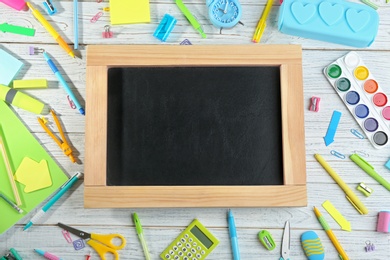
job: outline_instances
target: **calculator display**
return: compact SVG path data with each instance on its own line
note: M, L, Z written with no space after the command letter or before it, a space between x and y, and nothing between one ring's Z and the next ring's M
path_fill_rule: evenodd
M213 244L213 243L200 229L196 226L194 226L190 231L205 247L209 249Z

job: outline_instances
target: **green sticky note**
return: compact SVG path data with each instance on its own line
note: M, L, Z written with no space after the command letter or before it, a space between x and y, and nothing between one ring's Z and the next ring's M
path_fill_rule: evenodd
M4 24L0 24L0 31L2 31L6 33L11 33L23 35L28 36L34 36L35 34L35 29L21 26L11 25L7 23L2 23Z

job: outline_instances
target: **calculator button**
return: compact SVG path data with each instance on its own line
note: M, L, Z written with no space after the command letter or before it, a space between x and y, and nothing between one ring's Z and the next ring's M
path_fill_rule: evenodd
M185 243L187 241L183 238L182 237L180 241L183 243Z
M183 257L183 260L189 260L188 257Z
M166 254L165 257L166 259L170 259L170 255L168 254Z
M175 260L179 260L180 258L177 254L174 258Z
M194 253L196 253L196 250L193 248L191 248L191 252Z
M199 259L202 257L199 253L195 255L197 256L196 257Z
M199 246L198 245L197 250L201 250L201 247Z
M177 251L179 249L177 248L179 247L175 246L174 245L173 250Z
M190 236L187 234L185 234L184 237L187 238Z
M191 246L188 242L186 245L187 248L191 248Z
M197 258L193 257L192 260L197 260Z
M192 255L192 253L188 252L187 255L189 257L193 256Z
M198 245L197 244L196 242L192 242L194 243L192 244L194 247Z
M186 246L185 248L184 246L182 249L183 252L186 252L187 250Z
M178 254L179 256L183 256L183 252L181 251L179 251Z
M174 253L173 249L172 251L171 249L169 252L170 255L173 255Z
M182 246L182 243L178 242L177 241L177 246L180 247Z
M193 242L193 239L191 238L188 239L189 242Z
M201 252L201 254L205 255L203 254L207 253L203 250Z

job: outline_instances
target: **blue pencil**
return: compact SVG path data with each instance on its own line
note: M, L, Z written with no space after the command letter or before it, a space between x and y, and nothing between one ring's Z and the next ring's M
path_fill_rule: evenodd
M74 49L77 50L78 48L78 17L78 1L76 0L74 0Z

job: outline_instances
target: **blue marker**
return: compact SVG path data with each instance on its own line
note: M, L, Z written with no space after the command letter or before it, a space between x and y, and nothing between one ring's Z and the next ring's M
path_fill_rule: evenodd
M240 255L239 251L238 242L236 231L235 223L233 215L230 209L229 208L228 215L228 219L229 233L231 241L232 250L233 254L233 259L236 260L240 260Z
M23 229L23 231L27 230L30 227L40 218L45 214L56 201L64 195L66 191L70 189L81 176L81 172L78 172L72 176L65 184L61 186L59 190L47 203L47 204L43 206L43 208L39 211L37 213L26 225Z
M52 61L46 51L43 54L48 64L59 81L66 91L69 96L76 106L76 107L82 115L85 115L85 111L83 107L82 107L73 93L71 89L58 70L53 61Z

